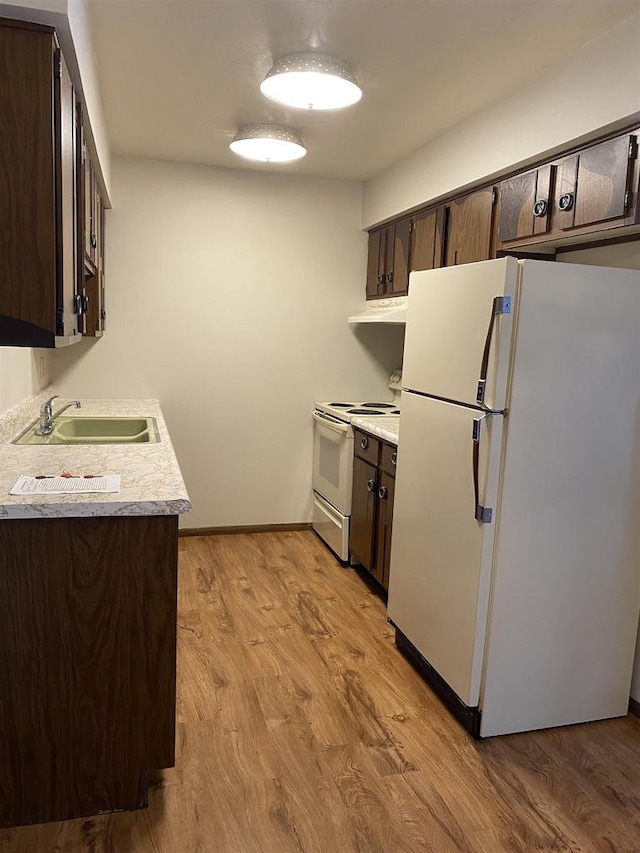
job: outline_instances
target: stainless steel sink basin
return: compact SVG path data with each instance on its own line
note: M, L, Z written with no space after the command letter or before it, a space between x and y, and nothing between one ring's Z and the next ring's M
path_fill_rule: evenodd
M29 427L14 443L18 444L37 445L104 444L154 443L159 441L155 419L147 417L60 417L55 420L54 429L50 435L42 436L36 434L37 422Z

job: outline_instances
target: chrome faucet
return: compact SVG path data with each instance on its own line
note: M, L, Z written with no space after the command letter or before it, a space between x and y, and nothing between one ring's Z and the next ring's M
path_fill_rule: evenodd
M70 407L81 408L81 402L77 400L69 402L63 406L54 414L52 410L52 401L60 396L56 394L43 403L40 409L40 419L39 426L36 430L36 434L42 436L50 435L53 432L55 419Z

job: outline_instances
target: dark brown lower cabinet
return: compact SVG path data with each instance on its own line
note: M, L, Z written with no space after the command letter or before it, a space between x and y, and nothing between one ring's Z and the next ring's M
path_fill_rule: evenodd
M0 520L0 756L0 827L60 820L111 811L136 809L147 805L147 772L175 764L175 686L177 562L177 516L134 517L121 517Z
M352 564L360 564L369 571L384 588L388 588L395 478L396 447L359 430L355 430L352 506L349 549Z

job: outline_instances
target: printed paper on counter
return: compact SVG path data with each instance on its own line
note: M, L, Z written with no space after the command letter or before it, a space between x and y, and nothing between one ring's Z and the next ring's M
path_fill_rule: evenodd
M120 475L107 475L90 477L50 477L38 478L31 476L21 475L10 491L11 495L75 494L82 493L111 493L120 491Z

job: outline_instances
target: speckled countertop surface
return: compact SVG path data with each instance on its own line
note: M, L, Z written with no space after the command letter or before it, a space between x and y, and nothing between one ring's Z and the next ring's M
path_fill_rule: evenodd
M160 439L157 443L92 445L16 445L11 443L37 418L40 404L52 391L45 392L22 403L0 416L0 518L71 517L129 515L175 515L188 512L191 506L158 400L82 400L82 409L69 408L64 415L77 417L100 416L143 416L155 418ZM122 487L119 493L23 496L13 496L8 493L20 475L57 475L64 471L79 474L120 474ZM62 405L67 399L55 403Z
M399 416L370 418L364 417L354 417L351 421L352 426L366 431L386 441L396 445L398 444L399 426Z

